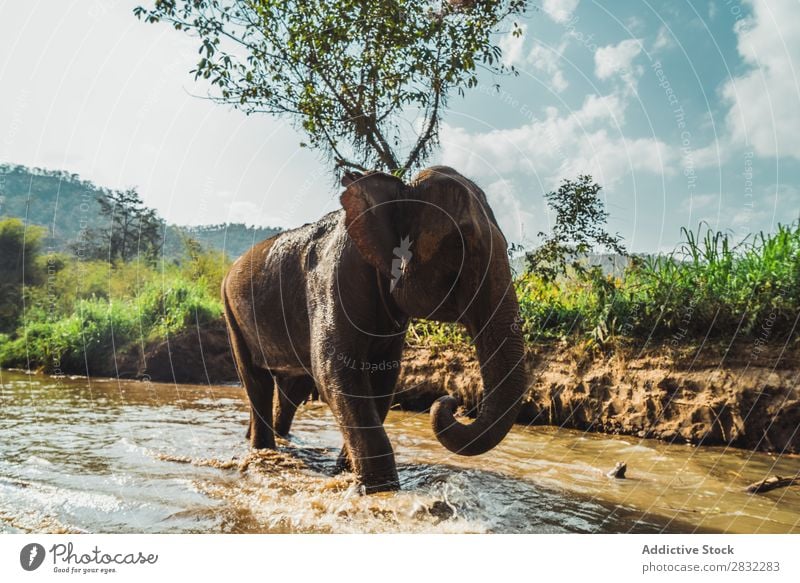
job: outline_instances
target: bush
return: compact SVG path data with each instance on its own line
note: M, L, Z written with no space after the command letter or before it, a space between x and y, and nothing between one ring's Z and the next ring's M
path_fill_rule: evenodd
M728 235L706 229L701 238L702 227L695 233L684 229L686 241L675 253L650 259L628 273L623 288L623 298L633 316L630 323L634 336L654 332L658 336L691 337L695 338L728 336L756 337L765 334L786 337L790 332L800 306L800 225L789 226L779 225L776 233L768 235L762 233L735 246Z
M42 288L37 290L36 300L25 314L23 325L18 329L14 338L0 338L0 366L41 368L50 372L111 371L114 353L128 348L134 344L159 339L195 326L209 324L222 316L222 307L219 298L210 296L203 283L188 281L179 276L167 281L161 282L151 273L144 278L148 281L138 294L116 299L100 296L73 299L72 307L66 313L50 310Z
M27 226L21 220L14 218L0 219L0 332L11 332L17 325L22 312L23 304L22 298L25 287L40 283L43 275L38 263L42 240L46 232L44 228L37 226Z
M107 370L115 350L128 345L137 338L135 320L132 313L124 303L95 299L80 301L76 306L74 314L56 319L51 318L46 312L36 311L26 315L26 322L13 341L0 345L0 363L6 366L17 366L43 368L50 372Z
M143 327L153 335L162 336L180 331L185 328L207 324L223 316L220 298L210 296L204 282L190 282L179 277L171 281L153 282L143 290L136 303L136 309Z

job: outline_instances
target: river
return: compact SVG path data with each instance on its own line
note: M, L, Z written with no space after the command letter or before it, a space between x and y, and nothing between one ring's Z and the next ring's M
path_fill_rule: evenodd
M500 446L483 456L466 458L449 454L433 437L427 414L391 411L386 426L396 452L403 491L362 497L349 476L332 474L341 438L328 408L322 403L309 403L299 411L290 441L282 443L278 452L250 453L244 437L248 415L243 391L240 387L176 385L106 379L60 378L1 371L0 382L0 532L156 532L161 533L208 532L478 532L669 532L800 533L800 487L791 487L751 496L743 487L770 474L792 475L800 471L800 459L719 447L691 447L629 437L592 434L557 428L516 426ZM619 461L628 463L627 480L612 479L603 475Z

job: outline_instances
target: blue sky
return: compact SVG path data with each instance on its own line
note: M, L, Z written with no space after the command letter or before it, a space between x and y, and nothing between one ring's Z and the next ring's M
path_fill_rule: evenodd
M796 0L683 2L544 0L534 4L522 21L526 34L518 41L507 35L499 37L506 59L521 71L518 77L500 77L501 94L490 90L491 79L464 99L452 97L434 162L449 163L483 186L508 238L532 247L549 220L542 195L565 178L590 172L603 186L611 225L635 251L669 250L680 240L680 226L696 227L701 220L739 237L797 219L800 212L800 5ZM188 73L197 57L193 41L165 26L140 24L130 13L135 3L124 1L27 2L12 0L0 3L0 161L68 170L110 187L137 186L145 199L173 222L196 224L233 221L289 227L313 220L338 206L338 190L328 171L312 152L297 147L302 138L283 120L245 115L205 100Z

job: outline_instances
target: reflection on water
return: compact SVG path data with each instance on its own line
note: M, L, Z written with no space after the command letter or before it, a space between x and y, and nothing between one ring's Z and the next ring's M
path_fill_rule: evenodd
M743 487L769 474L793 474L800 471L798 456L773 456L723 448L694 448L626 437L611 437L551 428L515 428L499 447L484 456L465 458L450 454L433 439L427 415L392 412L386 424L397 454L403 491L362 497L348 475L335 476L332 470L342 439L326 406L312 403L299 411L292 438L277 452L249 452L244 438L247 413L242 388L172 385L110 380L60 379L3 372L0 384L0 532L700 532L800 532L800 488L785 488L761 495L744 494ZM614 480L603 475L620 459L628 463L628 480Z

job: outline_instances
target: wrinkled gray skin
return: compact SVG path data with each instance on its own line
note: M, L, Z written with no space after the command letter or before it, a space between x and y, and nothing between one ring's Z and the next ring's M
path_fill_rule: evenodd
M475 343L485 388L474 422L465 424L453 417L458 402L450 396L439 399L430 410L435 437L452 453L477 456L495 447L511 429L527 387L523 363L523 342L518 327L518 308L507 256L507 244L481 189L449 167L434 167L421 172L410 185L384 173L347 173L341 183L347 188L340 197L343 208L317 221L257 244L234 263L221 288L236 367L251 403L250 440L254 448L275 448L275 435L286 436L298 405L304 401L315 385L335 416L344 437L341 465L352 469L368 493L399 488L392 447L383 426L394 392L409 317L464 323ZM411 239L411 260L394 264L395 288L391 286L396 249L404 237ZM276 382L279 390L274 417L273 403Z

